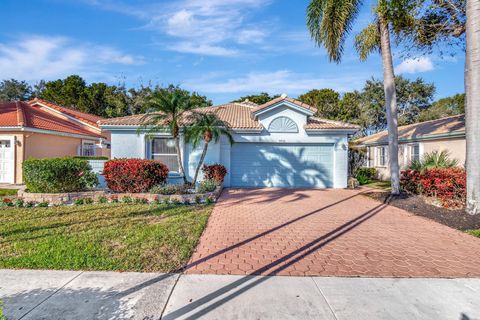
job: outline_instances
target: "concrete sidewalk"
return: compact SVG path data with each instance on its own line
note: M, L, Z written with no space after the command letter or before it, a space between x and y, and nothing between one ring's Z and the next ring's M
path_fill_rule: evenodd
M480 279L410 279L376 278L294 277L282 277L160 274L149 273L80 272L70 271L0 270L0 297L3 301L6 319L199 319L382 319L480 319Z

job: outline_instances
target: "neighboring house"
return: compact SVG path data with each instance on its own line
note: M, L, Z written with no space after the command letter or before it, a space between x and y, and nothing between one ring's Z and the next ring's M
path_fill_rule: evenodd
M465 133L465 117L463 114L404 126L398 127L399 147L399 164L401 169L406 169L414 159L420 159L426 153L445 150L449 152L451 158L457 159L460 165L464 165L466 152ZM386 130L357 140L358 147L367 147L367 166L376 168L377 170L379 179L389 179L388 160L388 135Z
M0 183L12 183L21 184L23 180L22 173L22 164L25 159L34 158L45 158L82 155L89 156L110 156L109 141L110 134L102 131L96 122L103 118L56 105L39 99L27 102L14 102L0 103Z
M348 136L355 133L358 129L355 125L313 117L315 109L299 101L283 96L262 105L257 105L247 101L240 103L230 103L219 106L197 109L202 112L215 112L231 129L235 142L232 146L224 136L218 143L211 143L205 160L206 164L221 163L229 170L225 180L225 186L240 187L280 187L303 188L343 188L347 186L348 156ZM168 133L159 134L151 138L137 131L144 118L144 114L104 120L99 122L102 129L111 131L112 157L119 158L142 158L159 160L167 165L171 172L171 179L178 178L177 158L173 142ZM201 154L202 144L194 149L181 137L181 146L186 174L191 179Z

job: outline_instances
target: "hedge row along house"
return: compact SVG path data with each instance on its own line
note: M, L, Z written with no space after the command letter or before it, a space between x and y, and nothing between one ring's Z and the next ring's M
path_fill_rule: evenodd
M22 184L23 180L22 175L22 164L25 159L34 158L45 158L71 156L110 156L110 134L100 128L96 122L104 118L57 105L40 99L35 99L28 102L19 101L0 103L0 183Z
M222 137L218 143L211 142L205 160L206 164L220 163L227 168L228 173L223 184L228 187L276 187L299 188L343 188L347 186L348 164L348 137L358 131L357 126L346 123L319 118L314 116L316 109L299 101L283 96L260 105L247 101L240 103L229 103L217 106L198 109L199 112L215 112L219 119L226 123L235 141L231 145L226 137ZM100 127L111 132L112 158L130 158L155 159L167 165L170 171L169 180L181 181L178 170L177 156L172 138L168 132L158 133L151 137L138 132L146 118L142 114L99 121ZM202 144L194 148L190 143L186 143L182 133L180 146L185 172L189 181L193 176L203 148ZM185 119L183 125L188 124Z
M399 139L399 161L400 169L403 170L409 166L412 160L419 160L424 154L436 151L449 151L450 158L458 160L458 164L462 167L465 163L466 150L465 129L465 116L464 114L444 118L398 127ZM365 147L367 151L367 166L375 168L379 179L385 180L389 180L388 157L388 134L386 130L378 133L356 140L356 147Z

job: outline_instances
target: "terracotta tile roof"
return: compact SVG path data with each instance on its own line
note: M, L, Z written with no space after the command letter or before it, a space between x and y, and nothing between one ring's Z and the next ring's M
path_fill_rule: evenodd
M283 95L270 101L264 104L260 105L251 111L256 112L269 107L275 104L283 101L287 101L292 103L303 108L313 112L316 112L316 108L313 107L298 100L284 96Z
M359 126L343 122L330 120L316 117L309 117L307 123L304 127L304 128L308 130L309 129L313 130L318 129L347 129L358 130Z
M65 119L43 109L37 105L32 105L25 102L17 102L0 103L0 127L22 127L54 131L75 134L84 135L99 138L103 137L99 134L87 129L80 124L72 120Z
M465 114L460 115L451 116L429 121L398 127L399 137L400 140L418 139L427 136L443 135L446 134L465 133ZM388 134L387 130L356 140L357 143L362 144L388 144Z
M48 101L36 98L28 102L28 103L33 105L39 103L61 112L67 115L75 118L92 126L99 127L97 123L99 120L103 120L104 118L99 116L83 112L69 108L58 105Z
M230 127L234 129L261 129L263 128L259 122L252 119L251 116L252 107L241 103L229 103L227 104L211 107L201 108L194 110L197 112L215 112L221 120L225 122ZM99 125L129 126L136 126L141 125L144 121L148 121L149 117L142 114L136 115L115 118L100 120ZM190 114L187 113L180 124L184 125L189 123L189 118Z
M252 112L258 109L250 103L240 102L242 103L229 103L217 106L196 109L195 112L215 112L221 120L225 122L231 129L260 130L264 128L259 121L252 118ZM307 125L305 125L305 129L358 129L357 126L346 123L313 117L309 117ZM99 121L99 125L122 126L138 126L149 117L141 114L142 115L135 115L110 119L106 119ZM180 122L182 126L189 123L189 114L186 114L184 120ZM282 100L275 99L277 102ZM293 99L289 99L293 101L298 101Z

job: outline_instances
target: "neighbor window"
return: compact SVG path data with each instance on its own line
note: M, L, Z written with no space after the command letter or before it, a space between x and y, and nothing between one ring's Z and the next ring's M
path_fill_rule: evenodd
M153 138L151 148L152 153L151 154L151 158L160 162L166 165L171 172L179 172L178 166L177 155L175 148L175 143L174 139L168 138Z
M410 150L411 154L411 159L412 161L416 161L420 160L420 148L419 144L414 144L416 145L412 145Z
M387 147L379 147L378 150L378 165L381 166L385 166L387 165L388 157L387 151Z

